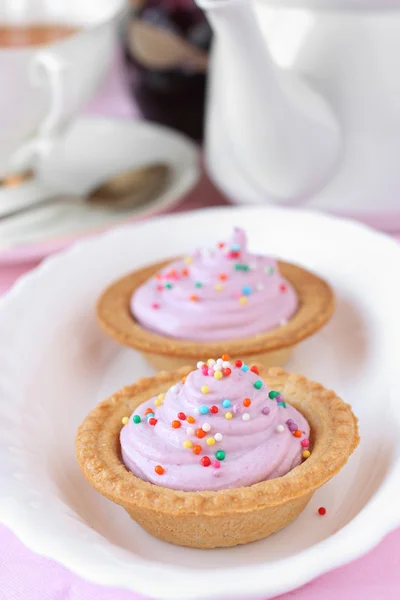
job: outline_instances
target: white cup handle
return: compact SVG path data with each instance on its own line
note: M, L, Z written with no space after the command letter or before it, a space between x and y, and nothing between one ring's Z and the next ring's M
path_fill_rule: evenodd
M50 106L48 114L38 129L37 136L20 148L13 158L13 168L19 170L27 166L31 166L37 159L49 153L58 135L60 134L65 116L65 110L64 103L66 91L65 86L65 72L69 67L62 59L52 52L44 50L35 54L29 67L30 71L29 76L33 85L40 87L48 85L50 93Z
M32 82L37 85L42 85L46 78L49 85L51 96L51 101L49 113L39 128L38 137L39 142L52 143L54 139L60 131L64 114L65 84L65 72L67 69L67 64L54 54L47 51L42 51L36 55L31 68L32 78Z

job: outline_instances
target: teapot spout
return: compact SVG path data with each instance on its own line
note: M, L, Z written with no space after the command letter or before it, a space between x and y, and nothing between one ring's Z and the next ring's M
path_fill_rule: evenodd
M215 34L215 45L212 66L210 100L226 135L235 161L246 177L262 190L279 200L292 202L310 195L326 184L338 162L341 146L341 135L337 120L327 102L303 80L289 71L279 68L272 58L249 0L196 0L197 4L205 11Z

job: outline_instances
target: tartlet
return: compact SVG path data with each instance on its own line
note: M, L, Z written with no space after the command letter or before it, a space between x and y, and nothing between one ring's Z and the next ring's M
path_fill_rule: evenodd
M104 496L124 507L131 517L151 534L163 540L179 545L201 548L227 547L252 542L268 536L289 524L302 512L316 490L334 476L345 464L359 442L357 421L350 408L334 393L300 375L289 374L280 368L272 368L260 374L270 389L280 392L290 404L302 414L311 428L309 458L283 476L240 488L190 492L167 488L140 479L127 469L122 460L120 438L123 421L142 403L165 392L194 369L186 367L171 373L162 372L152 378L142 379L135 384L124 388L97 406L87 417L79 428L76 441L76 452L79 465L88 482Z
M241 357L247 362L257 362L266 366L284 365L297 344L320 329L331 318L334 308L334 297L330 286L321 278L297 265L251 254L247 250L244 232L237 228L232 239L241 241L244 248L241 256L239 251L226 251L234 258L227 260L224 256L218 264L224 272L217 275L218 271L207 253L200 268L197 263L202 260L199 254L179 259L170 259L136 270L109 286L100 297L97 307L97 314L100 325L107 334L123 345L139 350L156 370L170 370L226 352L233 358ZM172 297L176 290L174 314L169 306L163 307L162 302ZM245 285L258 271L263 281L252 286ZM213 314L216 310L220 319L229 323L220 331ZM238 281L239 297L232 293L232 281L235 277ZM200 270L207 280L205 285L195 279ZM131 308L137 305L141 310L140 319ZM274 294L281 294L282 300L273 297L270 303L271 287ZM263 271L263 264L271 265L264 268L272 273L270 279ZM169 273L176 278L183 274L180 281L168 280ZM147 312L142 298L149 298ZM235 319L245 321L238 328ZM279 302L286 303L282 312ZM190 268L196 270L196 275L191 275ZM224 248L218 248L215 252L225 252ZM192 318L198 312L198 322ZM215 339L218 331L222 339ZM269 320L269 310L274 313ZM229 281L220 281L223 276ZM189 291L188 283L194 287ZM174 288L171 292L165 288Z

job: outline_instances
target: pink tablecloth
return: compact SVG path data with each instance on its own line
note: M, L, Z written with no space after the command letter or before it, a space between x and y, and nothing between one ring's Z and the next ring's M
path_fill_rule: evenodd
M141 600L138 595L129 592L105 588L88 583L77 577L53 561L39 557L28 550L8 529L0 524L0 600ZM280 597L280 600L360 600L400 600L400 574L399 570L400 544L400 530L389 535L374 551L353 563L324 576L300 589ZM125 116L134 115L135 111L129 100L121 78L118 67L113 73L105 88L90 108L92 112L114 114ZM200 185L184 202L180 210L225 203L225 201L211 185L204 176ZM19 276L36 265L31 263L16 266L0 267L0 293L4 292Z

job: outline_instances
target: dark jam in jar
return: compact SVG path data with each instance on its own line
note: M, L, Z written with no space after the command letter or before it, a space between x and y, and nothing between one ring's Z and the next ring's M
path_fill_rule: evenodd
M138 107L145 118L178 129L198 141L202 141L203 131L206 79L209 52L212 34L204 15L192 0L133 0L134 5L127 25L125 39L125 55L128 67L130 85Z

